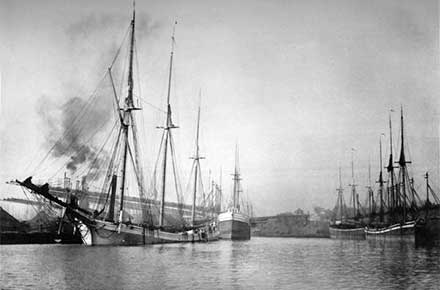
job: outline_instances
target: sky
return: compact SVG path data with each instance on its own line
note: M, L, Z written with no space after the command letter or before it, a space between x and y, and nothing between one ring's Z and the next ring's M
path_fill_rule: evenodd
M404 109L407 156L412 160L410 171L420 192L424 192L423 174L429 170L435 190L440 188L439 102L439 10L437 1L323 1L270 1L247 0L238 1L137 1L136 6L137 28L136 35L140 85L140 93L145 102L142 113L146 123L143 144L147 175L151 173L160 137L155 127L163 124L165 107L171 34L176 20L176 40L171 101L175 122L180 128L174 131L180 171L184 185L188 177L193 149L197 108L201 91L201 121L200 150L205 159L201 163L206 185L210 174L218 181L221 167L224 193L231 192L235 144L239 144L243 192L252 201L257 215L270 215L302 208L311 212L314 206L333 207L336 201L336 188L338 184L338 167L342 167L342 178L347 200L351 178L351 155L353 151L356 181L362 199L366 193L368 165L371 164L373 187L379 171L379 140L382 133L384 161L388 159L389 149L388 117L392 120L394 150L399 150L400 106ZM0 101L0 199L16 194L18 189L3 182L33 174L32 169L50 147L48 143L60 133L56 130L48 131L47 120L56 125L60 120L56 109L73 97L87 98L106 71L131 19L132 1L15 1L1 0L0 5L1 96Z

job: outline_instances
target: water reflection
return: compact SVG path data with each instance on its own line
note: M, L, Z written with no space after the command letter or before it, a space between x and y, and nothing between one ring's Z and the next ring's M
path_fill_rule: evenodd
M201 244L173 244L138 247L87 247L75 245L15 245L1 247L1 268L0 285L7 289L184 289L321 289L390 288L395 289L410 288L432 289L440 280L440 248L415 248L414 244L403 241L393 242L386 242L378 240L356 241L343 241L324 239L254 238L250 241L240 242L223 241Z

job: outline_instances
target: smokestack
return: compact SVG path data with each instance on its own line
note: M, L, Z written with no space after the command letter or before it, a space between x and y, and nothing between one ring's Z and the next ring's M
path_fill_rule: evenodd
M64 172L64 183L63 181L64 185L65 190L66 189L70 189L71 187L70 182L70 178L68 178L66 172Z
M87 185L87 176L83 176L82 179L82 191L84 191L84 192L88 190Z

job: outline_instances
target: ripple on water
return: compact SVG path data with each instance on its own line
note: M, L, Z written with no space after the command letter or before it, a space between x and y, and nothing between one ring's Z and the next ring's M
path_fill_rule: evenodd
M1 268L0 285L6 289L258 289L391 289L412 287L426 289L434 289L440 280L440 249L430 249L416 248L410 243L383 243L376 241L341 241L325 239L254 238L250 241L241 242L222 241L202 244L180 244L156 245L141 247L88 247L77 245L6 245L0 247Z

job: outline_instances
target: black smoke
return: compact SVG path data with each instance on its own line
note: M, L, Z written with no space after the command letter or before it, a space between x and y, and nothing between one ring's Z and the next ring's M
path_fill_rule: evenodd
M105 149L100 152L100 147L98 138L94 138L107 130L112 114L112 106L110 100L106 100L100 96L94 95L87 100L77 97L70 98L63 105L59 106L48 100L48 97L42 97L38 110L46 129L46 133L47 145L50 149L51 156L55 158L68 157L66 168L73 175L81 165L87 164L89 167L90 174L95 174L108 157Z

